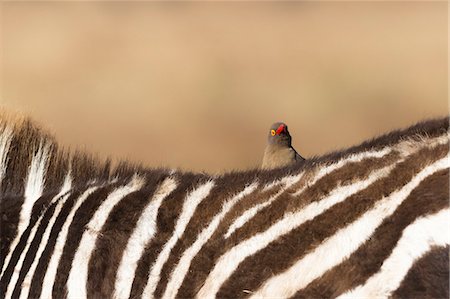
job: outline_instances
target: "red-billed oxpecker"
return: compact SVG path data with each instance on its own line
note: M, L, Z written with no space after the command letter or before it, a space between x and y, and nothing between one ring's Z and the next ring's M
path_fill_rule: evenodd
M289 133L288 128L286 124L281 122L277 122L272 125L269 132L267 146L266 146L262 163L262 169L270 169L282 167L290 165L299 162L306 160L297 153L295 149L292 147L291 142L292 139Z

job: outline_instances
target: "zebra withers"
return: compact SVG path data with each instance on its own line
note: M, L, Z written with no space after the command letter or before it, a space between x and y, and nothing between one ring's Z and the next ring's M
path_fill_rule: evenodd
M53 138L25 119L20 121L2 116L0 123L0 190L1 218L0 297L28 298L136 298L161 297L165 298L312 297L403 297L448 297L449 260L448 251L450 240L448 118L425 122L401 131L396 131L345 150L310 159L303 164L269 171L255 170L214 176L162 169L148 169L123 162L115 167L83 153L71 153L60 148Z

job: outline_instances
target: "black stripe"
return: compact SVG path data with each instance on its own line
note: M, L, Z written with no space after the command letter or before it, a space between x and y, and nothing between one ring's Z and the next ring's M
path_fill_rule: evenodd
M192 261L189 271L184 280L178 292L178 297L193 297L203 284L208 275L221 255L241 241L250 237L268 228L282 218L285 212L299 209L311 201L317 200L326 195L337 186L343 184L349 184L350 182L369 175L374 169L378 169L390 164L399 157L396 153L379 159L366 159L360 162L354 163L350 163L324 177L303 192L300 197L292 196L292 190L288 190L282 194L268 206L258 212L258 214L240 228L235 231L228 239L224 239L223 235L229 227L230 222L215 234L210 239L203 247ZM267 200L267 192L257 193L254 199L254 204L258 204ZM234 216L238 217L242 214L242 210L234 212ZM251 275L242 273L247 279L251 279ZM255 270L259 271L262 268L258 265ZM231 298L237 294L232 294ZM283 250L278 254L282 254Z
M399 189L410 181L414 175L427 165L445 156L448 151L448 145L431 149L426 148L408 157L405 161L398 164L392 171L389 176L378 180L367 188L349 197L344 201L333 206L333 207L273 242L255 254L245 259L231 276L222 286L217 295L219 297L226 297L237 298L245 295L244 290L255 291L269 278L288 269L297 260L320 245L325 239L335 234L337 230L353 222L372 207L377 201Z
M191 218L183 234L179 239L171 251L168 259L161 270L160 276L160 280L155 291L155 297L161 297L166 287L169 278L173 269L177 264L184 251L193 244L202 230L208 226L213 218L222 210L224 202L229 200L240 192L244 190L246 186L254 182L254 178L241 175L233 174L233 183L230 185L230 175L226 175L216 180L215 185L206 198L201 201Z
M414 264L397 290L392 294L391 298L449 298L449 251L450 247L448 245L444 247L436 247L426 254Z
M87 289L87 296L94 298L111 298L114 290L115 277L123 252L141 214L145 207L148 203L156 189L166 177L166 172L149 176L145 186L141 190L132 193L122 198L112 210L101 231L97 238L95 249L89 261Z
M100 205L105 200L109 193L117 188L117 184L113 184L101 188L95 191L91 194L88 197L75 213L73 220L69 228L68 234L59 265L57 271L52 293L53 298L65 298L67 291L66 285L70 271L72 261L77 250L86 226Z
M17 234L17 230L18 226L21 208L24 198L22 195L12 196L4 196L0 203L0 211L1 215L0 222L0 245L1 249L0 254L0 269L4 269L2 268L9 250L14 250L14 248L10 249L11 244Z
M345 261L308 285L305 289L298 292L295 297L300 298L323 297L336 297L350 289L366 282L368 278L378 272L385 259L388 258L400 238L405 228L412 223L419 217L429 214L433 214L449 205L448 201L449 195L449 179L448 170L443 170L425 179L408 197L397 209L393 215L384 220L367 242L364 244Z
M50 192L57 190L60 190L63 185L65 179L68 172L68 159L64 156L58 154L59 149L57 144L55 142L50 149L46 167L46 171L44 181L44 187L43 192L44 194Z
M36 254L42 240L43 235L48 225L51 218L54 214L57 203L58 200L61 200L61 196L59 199L52 204L49 207L45 212L43 216L35 235L25 256L22 266L20 270L19 276L13 292L12 297L15 298L20 296L21 288L22 283L31 266L33 262L36 257Z
M259 232L263 232L279 219L288 211L297 210L313 201L317 201L326 196L333 190L340 186L350 185L352 182L366 178L374 171L382 168L391 165L399 159L398 153L394 152L379 158L367 158L357 162L351 162L333 171L319 179L315 184L306 188L300 195L300 197L294 196L289 192L284 193L268 206L261 210L250 222L238 229L234 233L229 239L245 239Z
M206 177L192 174L187 174L182 177L179 185L162 203L158 211L157 222L157 230L154 237L146 248L140 260L139 260L132 286L130 298L137 298L141 296L145 286L152 266L162 248L172 235L175 226L175 222L178 218L185 198L190 191L195 189L201 184L206 182Z
M53 253L56 242L62 227L64 224L68 215L71 211L75 203L81 194L81 192L77 191L71 195L66 201L60 213L57 218L53 227L50 234L48 242L42 254L37 266L33 277L31 283L29 294L29 298L38 298L40 295L42 289L42 285L45 274L52 255Z
M8 285L14 270L22 252L26 246L29 237L32 229L36 224L45 207L47 207L41 203L48 202L58 194L54 193L40 197L33 207L28 227L24 231L20 237L19 241L15 248L10 248L13 252L10 261L5 270L0 280L0 298L5 295L7 285Z
M12 139L8 155L8 162L5 175L2 182L1 193L5 195L23 195L25 190L24 179L27 179L29 165L31 164L32 159L37 152L39 147L40 137L40 133L31 122L27 122L22 126L20 127L18 131L14 133Z

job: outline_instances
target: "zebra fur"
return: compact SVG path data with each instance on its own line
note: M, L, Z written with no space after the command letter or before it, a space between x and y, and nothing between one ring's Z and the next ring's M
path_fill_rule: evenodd
M0 194L1 216L0 297L25 298L154 298L232 298L249 297L253 298L294 297L298 298L425 297L437 298L448 297L449 262L448 258L450 213L449 206L449 157L448 118L427 121L403 130L395 131L348 149L313 158L300 165L268 171L256 170L228 173L217 176L161 169L148 169L124 162L114 167L110 163L89 155L60 148L52 137L26 118L19 120L0 114Z

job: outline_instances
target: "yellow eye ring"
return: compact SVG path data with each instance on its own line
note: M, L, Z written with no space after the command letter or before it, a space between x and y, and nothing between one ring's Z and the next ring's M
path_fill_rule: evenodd
M276 132L276 131L272 129L271 131L271 135L274 136L275 136Z

